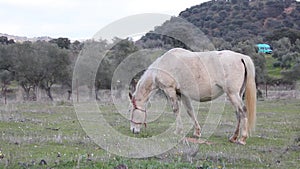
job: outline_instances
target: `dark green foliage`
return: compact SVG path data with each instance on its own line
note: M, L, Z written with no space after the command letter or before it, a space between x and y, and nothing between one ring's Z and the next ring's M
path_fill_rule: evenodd
M211 1L200 4L187 9L181 12L179 16L199 28L213 43L217 50L233 50L251 56L255 63L257 75L256 79L258 83L265 83L268 78L266 67L264 64L266 63L264 55L258 55L254 44L263 43L269 43L274 49L273 57L278 60L271 64L284 70L284 76L296 70L295 66L299 59L300 45L300 2L293 0L270 0L264 1L232 0L230 1L222 0ZM142 46L145 48L159 47L168 49L174 47L181 47L186 48L187 44L174 43L174 39L168 38L173 41L168 41L157 33L153 39L153 35L159 31L157 30L168 29L164 23L162 26L157 27L152 34L146 34L142 39ZM179 24L171 26L174 29L179 29L183 26ZM171 20L165 23L175 22Z
M1 45L0 43L0 70L10 70L13 64L13 60L10 58L12 57L10 52L10 48L12 47L5 45Z
M177 17L173 17L167 21L161 26L155 28L155 30L147 34L141 38L142 39L135 43L143 48L160 48L169 49L179 47L194 51L213 50L213 45L209 41L209 39L205 36L201 30L200 30L193 24L184 19ZM213 27L217 26L217 23L213 22L208 22L206 26L209 27Z
M274 1L270 0L266 1L223 1L211 1L200 4L187 9L179 14L180 17L192 23L211 38L214 37L221 38L235 45L239 42L249 39L260 38L267 43L277 38L277 40L283 37L287 37L291 38L293 44L299 36L300 24L299 20L300 16L299 8L300 3L294 0L282 1ZM164 47L167 43L157 34L155 41L163 41L157 44L157 47ZM148 34L142 38L143 42L149 43L148 40L153 42L153 35ZM166 26L164 23L162 26L155 28L154 33L159 29L163 29L162 27ZM174 47L178 47L169 42L168 44Z
M270 32L287 27L293 31L299 30L300 28L299 22L295 22L296 18L300 16L300 13L292 13L298 9L294 9L295 4L299 4L299 2L293 1L266 1L264 4L260 1L255 1L251 2L247 1L233 1L229 2L219 1L215 1L213 2L207 2L198 6L193 7L184 11L179 16L186 19L196 25L202 30L203 28L207 28L206 22L211 23L207 25L211 25L213 20L217 25L213 23L213 27L209 27L210 29L207 35L212 35L216 37L222 38L231 42L233 37L230 32L234 30L235 38L234 36L234 41L238 42L246 38L247 39L252 38L255 36L259 35L263 38L265 38L264 34ZM192 11L199 11L196 15L201 16L198 20L190 19L194 18L195 12L189 12ZM253 30L245 34L245 29ZM212 11L214 15L208 14ZM197 22L201 22L203 24L197 24ZM214 33L219 31L223 33Z
M270 77L271 81L267 83L277 83L275 84L282 83L286 84L290 83L291 84L300 79L299 75L298 77L299 72L300 54L300 41L298 38L293 45L292 41L287 37L284 37L278 40L272 41L273 47L273 53L272 57L276 59L276 60L273 64L273 68L281 68L281 74L282 78L281 79L275 78L275 80L271 78Z
M295 30L288 28L281 28L283 29L274 30L272 34L266 36L266 40L271 41L279 40L280 39L285 37L289 38L289 39L293 45L297 41L295 40L300 39L300 29L296 30Z
M138 49L131 40L127 39L120 39L116 38L115 40L114 38L114 44L106 53L99 66L98 73L97 71L95 86L97 91L100 89L110 89L111 87L112 78L115 70L123 60L131 54L137 51Z
M4 97L4 102L6 105L7 101L6 101L7 99L7 95L8 87L13 79L13 77L12 73L6 70L0 70L0 83L1 93Z
M11 77L14 77L10 74L12 73L6 70L2 70L1 72L0 70L0 83L4 86L8 85L13 78Z
M5 44L6 45L15 43L13 39L12 39L7 40L9 39L5 36L0 36L0 44Z
M70 63L68 51L59 48L51 43L38 41L33 43L31 42L16 43L8 46L0 46L0 60L3 61L0 66L2 71L5 70L9 72L11 76L15 79L24 90L26 94L25 98L29 99L29 92L38 88L45 89L50 99L52 100L51 89L52 85L56 84L60 84L67 79L70 79L71 74L69 70Z
M296 63L298 64L294 65L292 69L285 71L282 72L282 73L284 77L284 79L286 79L288 81L294 81L296 79L300 79L300 63Z
M264 58L263 54L257 53L255 47L255 42L250 40L247 40L243 42L240 42L235 46L231 49L234 51L245 54L251 57L255 65L256 77L256 83L264 83L267 75L266 73L265 62L266 64L265 56Z
M171 36L163 35L154 32L150 32L143 36L139 42L137 42L137 46L138 45L142 44L140 45L144 48L165 48L169 49L177 47L185 48L190 50L190 49L187 45Z
M53 39L49 41L52 43L54 43L58 45L58 47L68 49L70 48L70 44L71 44L70 40L67 38L63 38L61 37L57 39Z
M82 43L77 40L75 41L74 42L70 44L70 49L73 51L78 51L79 53L80 49L81 51L83 47L83 43Z
M279 67L283 66L281 65L283 64L279 61L275 62L274 61L273 66L274 68Z

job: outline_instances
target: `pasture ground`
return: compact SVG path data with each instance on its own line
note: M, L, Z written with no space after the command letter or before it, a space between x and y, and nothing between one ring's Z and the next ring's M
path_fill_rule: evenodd
M234 129L236 124L235 115L230 104L227 103L220 122L217 129L207 140L213 144L197 144L189 143L190 147L196 147L197 153L191 154L188 149L181 145L161 155L149 158L139 159L132 159L110 154L91 141L91 139L84 132L78 120L72 104L67 102L43 103L31 102L25 103L0 105L0 158L0 168L113 168L119 166L125 165L129 168L150 168L234 168L296 168L300 166L300 100L275 100L259 101L257 107L257 121L256 130L249 139L246 146L237 145L227 142ZM129 124L127 120L116 113L113 105L108 104L100 106L109 122L119 131L124 134L135 137L129 131ZM163 131L174 117L172 114L167 114L158 121L149 124L147 130L142 133L139 137L149 137L156 134L156 132ZM198 115L199 122L203 125L208 106L204 104L200 109L202 111Z

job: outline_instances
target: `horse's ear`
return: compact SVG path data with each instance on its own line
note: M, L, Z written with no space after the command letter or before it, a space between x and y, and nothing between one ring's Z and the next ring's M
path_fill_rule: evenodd
M130 87L130 92L133 93L135 92L137 83L137 79L132 79L130 83L129 89Z
M135 89L138 82L138 80L137 79L133 79L133 83L134 81L133 86Z
M131 93L131 92L129 92L129 97L131 101L133 97Z

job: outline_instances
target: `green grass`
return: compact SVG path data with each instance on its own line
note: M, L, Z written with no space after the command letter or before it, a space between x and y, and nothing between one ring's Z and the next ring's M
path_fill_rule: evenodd
M271 56L273 55L265 55L266 63L267 74L271 77L277 78L281 78L282 77L281 72L281 68L279 67L273 67L273 62L274 64L277 60L276 59Z
M194 157L190 157L187 149L190 147L181 143L173 149L163 154L149 158L135 159L127 158L114 155L100 148L85 133L81 127L73 107L66 104L34 103L29 103L5 105L0 105L0 149L4 157L0 162L0 168L113 168L119 165L123 164L130 168L195 168L199 167L206 168L297 168L300 164L300 118L299 114L300 104L299 100L275 100L271 101L260 101L257 106L258 108L256 130L248 140L246 146L242 146L230 143L227 141L234 129L236 122L235 115L231 106L227 103L217 130L207 139L214 144L210 145L202 144L198 145L190 143L189 145L194 148L199 148L198 152ZM104 105L99 107L104 113L104 118L117 130L123 134L131 137L135 137L129 130L129 122L117 113L113 105ZM137 137L148 137L154 136L165 130L175 118L171 113L165 113L157 120L148 124L147 129ZM208 104L202 104L198 118L202 126L203 126L208 108ZM45 160L48 165L39 165L41 160Z

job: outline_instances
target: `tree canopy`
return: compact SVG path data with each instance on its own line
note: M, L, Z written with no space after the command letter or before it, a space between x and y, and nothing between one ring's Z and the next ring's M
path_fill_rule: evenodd
M31 89L41 88L47 91L48 96L52 101L51 89L51 85L60 83L69 78L70 80L70 73L68 68L70 64L69 53L65 50L61 49L57 46L47 42L38 41L33 43L31 42L17 43L6 46L0 46L0 60L4 60L1 65L1 69L10 72L12 79L16 80L26 93L26 97L29 98L29 93Z
M45 91L50 99L54 100L51 91L54 85L66 86L71 94L72 76L75 64L80 64L80 71L74 78L80 78L84 84L77 84L78 86L88 84L91 96L94 88L97 98L97 91L101 89L110 89L115 71L128 56L142 56L134 60L134 65L141 68L149 66L144 64L148 64L164 51L176 47L180 47L194 51L221 50L231 50L248 55L254 60L256 71L256 80L257 84L264 83L285 82L292 83L300 78L299 74L300 68L300 2L293 0L268 0L264 1L252 0L213 0L189 8L181 12L178 17L174 17L147 33L139 40L135 42L129 38L125 39L115 38L111 44L105 40L89 40L82 42L77 41L71 42L69 38L61 37L50 41L22 42L17 42L4 36L0 36L0 82L3 92L14 81L24 89L26 94L25 98L36 97L36 89L41 89ZM259 43L269 43L273 49L273 54L267 56L257 52L255 46ZM272 57L273 62L270 66L275 69L280 69L280 77L273 77L268 74L266 57ZM97 64L97 70L90 70L90 66ZM134 67L126 69L133 71Z

